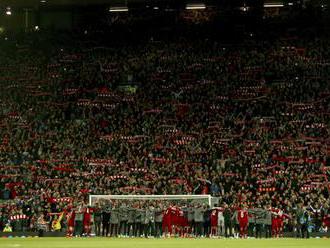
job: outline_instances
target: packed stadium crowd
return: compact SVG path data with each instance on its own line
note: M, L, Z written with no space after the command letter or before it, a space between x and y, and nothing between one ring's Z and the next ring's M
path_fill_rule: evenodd
M289 231L305 229L325 232L330 225L329 166L330 42L326 39L304 40L288 38L270 42L252 41L241 44L224 44L209 40L188 42L184 40L172 42L151 41L142 45L117 44L109 47L94 45L90 42L59 45L53 44L46 48L27 42L23 44L8 41L0 51L0 194L0 229L31 230L45 223L45 230L55 229L58 223L65 221L69 235L73 235L77 226L82 227L78 234L91 234L91 226L99 236L101 227L104 235L131 235L114 210L122 207L122 203L109 203L102 207L87 206L89 195L142 194L210 194L219 199L218 207L190 206L183 204L163 206L153 203L148 206L129 206L135 209L144 209L142 216L131 227L133 235L160 236L163 232L201 236L217 235L210 225L212 217L212 211L223 217L226 229L226 210L230 211L230 222L239 224L238 232L244 237L249 226L260 233L256 220L260 213L271 213L270 221L258 223L264 227L273 224L273 235L280 236L283 228ZM165 223L173 207L191 216L189 221ZM149 225L145 220L150 206L156 209L150 218L162 218L162 225ZM85 224L74 224L85 219ZM189 207L193 208L192 212L186 211Z

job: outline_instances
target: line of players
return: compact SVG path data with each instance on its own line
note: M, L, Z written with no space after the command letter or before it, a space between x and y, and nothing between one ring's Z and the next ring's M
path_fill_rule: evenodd
M132 206L120 206L112 205L102 209L98 207L85 207L81 212L76 212L74 208L69 208L65 214L67 222L67 236L73 236L78 226L76 218L79 213L82 217L83 234L87 236L91 235L92 231L98 236L109 236L107 235L116 236L120 235L130 237L134 236L145 237L168 237L172 236L189 237L213 237L218 236L247 238L249 223L253 223L255 227L255 237L261 237L262 232L267 237L283 237L284 219L291 217L279 209L269 207L265 208L248 208L244 205L234 208L229 208L228 206L220 207L216 206L212 209L205 205L198 204L179 207L173 204L165 207L150 205L138 205ZM125 209L122 215L119 215L120 209Z
M206 236L210 237L219 236L223 236L227 237L234 236L243 238L247 238L248 234L248 229L249 223L253 223L255 226L255 236L261 238L262 231L266 233L266 237L283 237L284 219L291 218L280 209L270 207L265 209L259 208L248 209L244 206L231 209L227 206L223 207L215 207L211 209L207 209L204 213L204 221L199 221L195 214L199 212L198 208L193 208L193 220L189 222L189 209L181 208L173 206L166 210L164 217L163 226L166 233L176 234L182 237L191 236ZM205 213L210 215L209 220L205 222ZM204 227L204 231L200 231L203 229Z

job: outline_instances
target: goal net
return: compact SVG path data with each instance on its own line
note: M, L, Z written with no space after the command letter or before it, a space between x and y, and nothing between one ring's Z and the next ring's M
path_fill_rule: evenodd
M143 201L153 203L160 203L163 205L168 205L172 204L177 205L185 205L198 204L209 205L211 208L217 202L217 198L211 197L211 195L89 195L89 204L94 207L96 203L103 205L108 202L128 202L132 204Z

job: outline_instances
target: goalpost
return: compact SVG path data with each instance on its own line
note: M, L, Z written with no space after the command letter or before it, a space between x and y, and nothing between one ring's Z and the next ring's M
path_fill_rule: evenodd
M108 200L109 201L115 200L120 201L120 200L131 201L158 201L177 202L181 202L192 203L196 202L206 204L210 206L211 208L218 200L219 199L210 195L89 195L89 204L90 206L94 206L96 202L104 201Z

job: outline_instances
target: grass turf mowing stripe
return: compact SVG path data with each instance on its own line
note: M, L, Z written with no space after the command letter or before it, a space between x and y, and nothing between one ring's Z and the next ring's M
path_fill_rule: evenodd
M296 247L303 248L330 248L330 239L311 239L307 240L297 239L258 239L260 240L252 239L243 240L229 239L182 239L178 238L168 239L152 239L136 238L132 239L96 238L29 238L0 238L0 247L3 248L80 248L107 248L105 247L115 248L194 248L263 248L267 247L272 248L278 247L285 248L292 248Z

